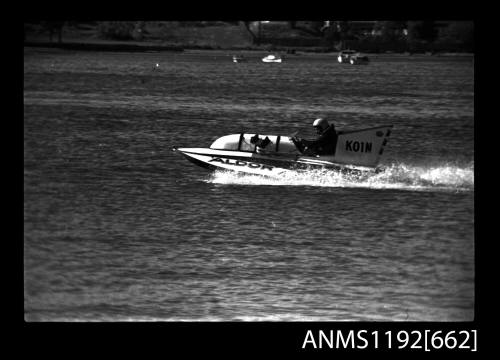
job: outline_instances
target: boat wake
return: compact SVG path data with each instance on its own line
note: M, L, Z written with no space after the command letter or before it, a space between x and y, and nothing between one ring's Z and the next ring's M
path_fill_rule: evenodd
M273 178L241 173L222 171L215 171L206 182L216 184L287 186L304 186L327 187L360 188L385 189L394 189L416 191L474 191L474 165L463 167L447 164L440 166L429 167L415 166L400 163L387 166L380 172L375 174L354 175L344 174L331 170L312 170L300 173L287 173L277 178Z

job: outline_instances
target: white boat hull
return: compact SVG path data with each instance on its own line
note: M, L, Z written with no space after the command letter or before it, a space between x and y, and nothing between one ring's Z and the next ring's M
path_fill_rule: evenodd
M255 153L220 150L216 150L205 148L174 148L173 150L179 152L192 162L202 167L210 169L216 169L247 173L252 174L273 177L278 177L287 173L296 173L300 171L314 169L328 169L337 170L345 172L372 172L377 170L374 168L335 163L315 157L305 156L300 156L264 155Z
M291 170L276 166L268 165L255 161L249 156L240 156L245 154L238 154L236 157L227 153L219 154L217 152L209 153L205 153L205 151L210 149L184 148L175 149L181 153L189 160L203 167L211 169L216 169L247 173L257 175L269 176L274 177L278 177L282 174L292 172Z

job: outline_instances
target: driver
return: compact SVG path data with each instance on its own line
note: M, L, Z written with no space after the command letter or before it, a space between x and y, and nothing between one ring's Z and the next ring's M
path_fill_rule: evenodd
M326 119L322 118L318 118L313 122L313 126L316 130L318 137L316 140L312 140L300 139L296 137L291 138L301 152L305 155L334 155L337 141L337 134L333 123L330 125Z

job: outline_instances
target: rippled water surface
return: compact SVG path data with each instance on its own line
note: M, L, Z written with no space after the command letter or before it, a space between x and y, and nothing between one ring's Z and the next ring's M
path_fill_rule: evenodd
M283 64L265 64L259 61L260 54L248 54L249 62L232 64L230 52L176 53L108 53L24 49L24 212L25 312L27 320L161 320L216 321L220 320L415 321L458 321L474 319L474 70L472 57L422 57L374 56L368 67L336 64L334 54L289 56ZM312 137L311 123L317 116L327 116L340 130L389 124L395 125L381 162L385 171L361 180L322 170L278 179L205 171L170 150L172 146L208 147L215 138L231 133L250 132L287 135L299 129L302 137Z

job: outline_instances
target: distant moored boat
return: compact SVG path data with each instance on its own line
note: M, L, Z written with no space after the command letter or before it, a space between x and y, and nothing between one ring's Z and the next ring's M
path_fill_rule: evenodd
M263 58L262 59L263 62L270 63L274 62L277 63L281 63L282 61L282 57L278 55L270 54Z
M233 58L232 59L234 63L243 62L247 61L246 60L243 55L233 55Z
M368 64L369 60L367 56L363 55L362 55L358 52L354 50L344 50L339 52L337 59L339 63L350 63L351 65L360 64Z

